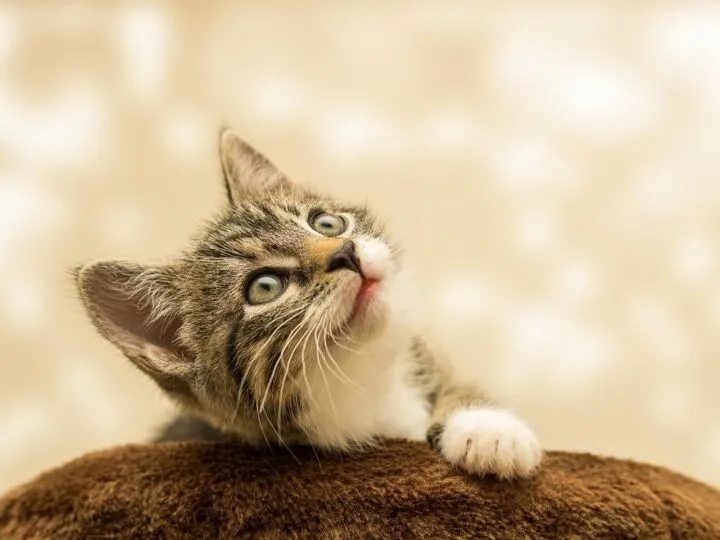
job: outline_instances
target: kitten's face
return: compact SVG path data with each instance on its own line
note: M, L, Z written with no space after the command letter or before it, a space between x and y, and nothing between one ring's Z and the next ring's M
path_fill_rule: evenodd
M148 267L117 262L98 263L79 270L78 279L85 303L99 330L176 399L225 429L239 431L248 439L267 437L266 426L292 437L310 407L318 370L328 377L354 356L342 352L364 348L383 335L394 312L390 294L398 271L398 252L385 236L382 225L364 208L343 205L295 187L264 158L227 131L221 137L221 155L230 204L220 217L210 223L191 251L171 265Z
M396 253L383 235L381 225L364 209L340 205L330 200L299 193L249 197L215 222L184 263L186 272L182 280L187 313L182 334L188 342L197 345L197 357L208 365L208 374L232 375L231 403L225 402L215 409L222 416L229 406L256 416L258 411L277 416L278 407L286 408L279 414L289 422L309 404L311 373L322 367L331 376L338 349L358 348L383 334L392 311L388 295L397 267ZM209 400L216 400L219 392L215 391ZM216 340L215 331L222 335L222 340Z
M351 334L355 338L370 339L382 330L388 308L384 300L384 289L397 267L396 253L387 239L379 222L363 208L340 205L329 199L302 193L251 196L231 209L213 223L187 259L189 294L199 293L195 300L202 304L211 301L216 311L222 306L223 315L236 319L239 334L246 345L287 328L294 329L303 320L306 327L337 336ZM278 328L277 322L284 322L283 328Z

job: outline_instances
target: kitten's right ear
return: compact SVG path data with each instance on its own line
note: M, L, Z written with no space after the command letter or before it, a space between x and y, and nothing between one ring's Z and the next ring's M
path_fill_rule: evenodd
M219 134L219 149L221 164L229 202L233 205L237 205L247 194L271 191L292 190L292 182L267 158L242 139L232 130L228 127L223 127Z
M148 266L118 261L105 261L91 264L75 269L74 273L78 289L85 308L95 326L103 336L116 346L139 368L154 379L159 386L181 402L190 403L195 400L190 386L194 357L182 344L178 335L182 322L171 268L164 266Z

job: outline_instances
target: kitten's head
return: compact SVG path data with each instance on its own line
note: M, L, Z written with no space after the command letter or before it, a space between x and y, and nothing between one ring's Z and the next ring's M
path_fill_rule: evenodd
M224 429L238 432L250 440L258 440L270 420L278 419L284 434L301 433L302 416L312 407L318 369L328 376L343 366L330 363L362 361L362 350L385 336L396 312L391 293L399 267L398 252L384 234L383 225L363 207L345 205L298 187L260 154L226 128L220 135L220 156L229 201L223 212L209 224L187 254L165 265L147 265L118 261L99 262L82 267L75 274L84 305L99 331L174 399Z

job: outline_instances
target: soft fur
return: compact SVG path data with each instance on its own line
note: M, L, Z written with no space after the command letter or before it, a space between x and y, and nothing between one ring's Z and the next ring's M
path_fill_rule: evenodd
M532 431L509 413L496 408L475 384L459 384L447 363L439 360L427 347L408 318L414 299L404 272L400 252L380 220L366 208L338 202L294 184L267 159L226 128L220 134L220 157L229 200L225 209L207 225L187 253L168 264L143 265L118 261L93 263L77 270L77 282L85 305L97 329L187 411L246 444L302 445L347 451L367 446L381 438L427 439L453 463L473 473L493 473L503 477L530 476L540 463L542 451ZM258 277L271 280L256 289Z
M425 445L416 443L390 443L374 450L342 458L318 455L306 448L294 448L295 459L286 450L251 450L234 444L192 442L123 447L91 454L50 472L0 498L0 538L6 539L228 539L261 538L356 539L445 538L562 540L569 539L710 540L720 538L720 492L662 468L582 454L548 452L543 466L532 480L509 482L474 478L458 472Z

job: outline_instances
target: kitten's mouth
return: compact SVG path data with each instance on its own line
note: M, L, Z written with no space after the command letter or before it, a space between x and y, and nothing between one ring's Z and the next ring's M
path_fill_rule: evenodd
M348 320L348 324L350 324L359 317L363 315L369 305L377 295L381 286L380 280L373 278L364 278L356 295L351 315Z
M353 295L351 291L347 291L346 302L353 302L351 310L342 323L328 333L336 340L347 337L347 332L358 325L362 325L364 320L372 309L377 300L382 288L382 280L375 278L363 278Z

